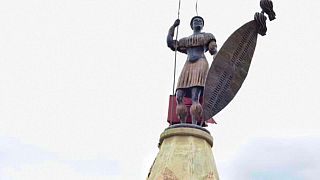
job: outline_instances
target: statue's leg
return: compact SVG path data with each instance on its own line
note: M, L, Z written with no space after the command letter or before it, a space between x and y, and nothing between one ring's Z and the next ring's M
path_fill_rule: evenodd
M200 87L192 87L191 91L192 99L192 106L190 108L190 112L192 119L192 124L197 124L197 120L198 121L201 119L203 110L201 104L199 103L199 99L201 94L202 88Z
M176 113L179 119L180 119L180 123L186 123L187 115L187 108L184 103L183 100L184 96L186 95L186 91L182 89L178 89L176 92L176 98L177 102Z

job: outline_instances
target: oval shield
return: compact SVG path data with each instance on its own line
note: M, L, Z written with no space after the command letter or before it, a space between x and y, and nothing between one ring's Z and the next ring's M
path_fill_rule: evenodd
M223 45L215 57L212 63L208 73L206 81L204 90L204 94L203 115L205 120L209 119L225 108L234 97L240 88L246 77L248 72L253 55L255 50L257 40L258 30L257 24L254 20L247 23L235 31L227 40Z

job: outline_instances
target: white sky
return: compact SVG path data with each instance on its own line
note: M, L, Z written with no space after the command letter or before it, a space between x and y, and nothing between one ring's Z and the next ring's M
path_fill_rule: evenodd
M172 82L174 53L166 47L166 36L168 29L177 17L178 1L167 0L155 1L146 0L126 1L82 0L26 0L0 1L0 180L69 179L93 180L108 179L114 180L135 179L144 179L158 151L157 146L159 135L167 126L166 119L168 104L168 98L172 91ZM215 139L214 146L214 154L221 179L279 179L315 180L319 175L319 167L320 137L319 86L316 79L319 77L320 63L318 59L320 33L320 2L315 0L304 1L274 0L274 8L277 14L277 20L268 23L267 36L258 38L258 43L248 76L241 89L233 101L215 117L218 124L208 128ZM255 12L260 11L259 0L227 0L221 1L199 0L199 14L205 18L204 31L213 33L216 37L219 49L232 32L248 21L252 20ZM186 36L192 33L188 23L194 14L195 0L182 0L181 15L180 37ZM178 75L185 60L185 55L178 54ZM207 53L207 58L211 63L212 59ZM294 164L304 164L298 167Z

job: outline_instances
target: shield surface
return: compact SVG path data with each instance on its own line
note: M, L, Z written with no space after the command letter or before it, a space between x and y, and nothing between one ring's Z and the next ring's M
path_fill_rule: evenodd
M203 115L205 120L209 119L225 108L234 97L240 88L246 77L248 72L253 55L255 50L257 39L258 32L257 31L258 27L257 22L253 20L245 24L234 32L227 40L223 45L215 57L212 63L208 73L206 81L204 90L204 94Z

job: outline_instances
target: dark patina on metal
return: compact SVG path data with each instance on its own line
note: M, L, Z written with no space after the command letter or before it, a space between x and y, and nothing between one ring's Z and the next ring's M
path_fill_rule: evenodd
M204 110L203 112L204 120L208 120L219 112L228 105L238 92L248 73L251 62L255 49L257 41L257 35L259 34L263 36L266 35L267 29L266 22L267 18L263 13L267 13L270 20L271 21L275 19L275 13L273 10L273 5L271 0L261 0L260 5L262 9L262 13L255 13L254 20L247 23L234 32L227 40L217 54L214 59L207 76L204 93L204 105L203 103Z
M190 108L190 112L192 121L192 124L200 124L202 117L202 107L199 101L200 97L203 93L206 77L209 66L204 53L209 51L211 55L214 55L217 51L216 41L214 36L210 33L201 32L204 24L204 20L201 16L196 16L191 19L190 24L193 31L193 34L187 37L181 39L177 41L173 40L174 32L175 28L180 24L180 20L178 18L170 28L167 37L167 44L170 49L176 51L187 54L187 59L184 66L179 78L176 91L176 98L177 102L176 111L181 123L186 123L187 118L188 114L188 110L186 106L183 101L183 97L188 97L192 99L192 104Z
M236 31L230 36L216 55L208 73L204 93L204 119L206 120L212 117L222 110L234 97L240 88L247 75L255 48L257 39L257 27L255 21L251 21L244 25Z
M273 9L273 4L271 0L260 0L260 6L263 11L255 13L253 20L243 25L232 34L223 45L217 54L216 41L213 35L211 36L206 33L202 34L201 30L203 26L204 22L203 18L197 16L192 19L190 24L194 32L190 37L183 38L178 41L173 41L174 29L180 24L180 20L176 20L169 30L167 38L167 44L170 49L175 50L188 55L187 62L180 76L176 92L177 100L177 104L176 111L181 123L185 123L187 112L182 100L186 96L192 98L192 105L189 112L192 116L192 124L197 125L199 119L203 119L199 126L206 124L202 121L207 121L227 106L232 100L238 92L247 76L255 49L257 41L258 34L265 36L267 31L265 12L267 14L270 21L274 20L276 15ZM201 62L201 59L205 59L204 53L209 50L210 54L215 56L207 74L197 77L197 75L188 73L197 70L198 67L204 67L203 65L199 66L192 66L192 63ZM200 79L206 77L204 84L196 85L185 83L191 79ZM199 97L203 94L203 102L202 107L199 103ZM208 39L199 41L201 35ZM190 68L185 70L185 67Z

